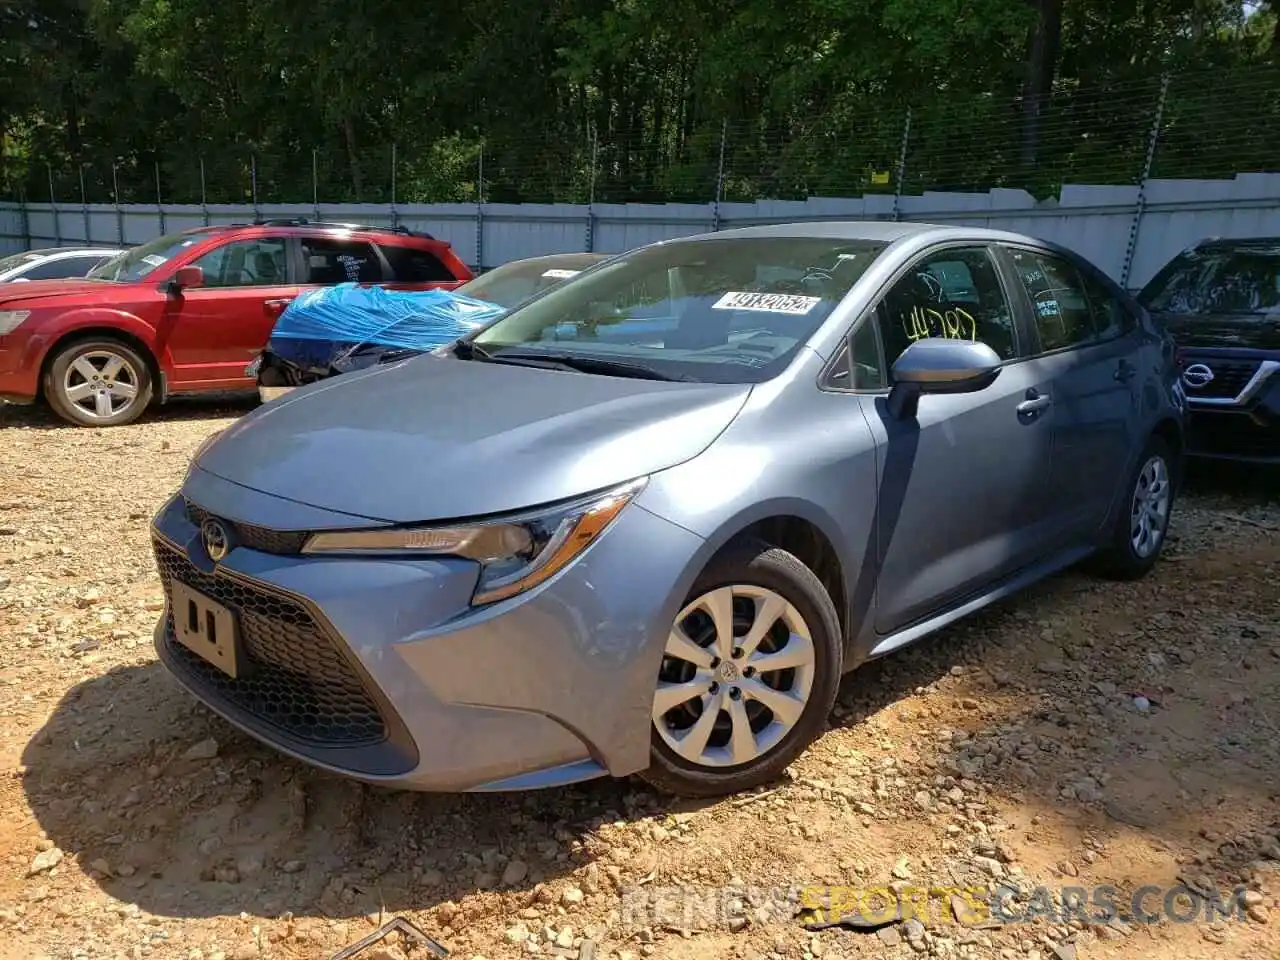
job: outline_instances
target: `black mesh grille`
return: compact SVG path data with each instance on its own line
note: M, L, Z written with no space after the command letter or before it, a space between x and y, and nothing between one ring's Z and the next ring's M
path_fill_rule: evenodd
M222 520L220 521L231 530L237 544L266 553L287 555L300 553L309 534L305 532L279 531L252 525ZM188 500L184 500L186 516L197 527L212 515L205 509Z
M318 746L353 746L380 742L388 734L382 717L351 665L328 638L324 630L301 604L222 574L201 573L180 551L157 539L154 546L161 579L172 610L171 585L176 579L231 609L238 617L244 661L240 677L233 679L176 641L171 611L166 626L166 643L169 654L190 680L208 696L231 703L263 722L297 739Z
M1227 456L1266 458L1280 458L1280 422L1260 423L1248 413L1194 413L1189 420L1188 439L1188 452Z
M1214 379L1202 387L1187 387L1187 395L1191 398L1231 399L1237 396L1251 380L1260 365L1260 361L1199 358L1192 356L1187 358L1186 365L1203 364L1211 369Z

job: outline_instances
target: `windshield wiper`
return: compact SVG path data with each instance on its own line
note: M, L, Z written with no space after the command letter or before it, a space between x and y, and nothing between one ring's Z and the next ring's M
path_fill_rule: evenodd
M485 349L468 340L459 340L454 344L453 351L454 355L459 358L465 360L489 360L493 359L492 355L488 353Z
M529 353L504 351L487 357L496 362L513 362L522 364L556 366L590 373L673 382L695 382L696 378L682 374L669 373L652 366L627 360L562 353Z

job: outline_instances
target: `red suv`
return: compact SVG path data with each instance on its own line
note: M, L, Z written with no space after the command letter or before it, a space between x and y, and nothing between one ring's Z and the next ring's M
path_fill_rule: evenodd
M199 228L167 235L113 257L83 279L38 281L0 289L0 399L26 404L42 398L67 422L85 426L113 426L135 421L153 401L181 393L253 389L256 383L244 375L245 368L264 347L277 317L289 300L308 287L351 281L405 289L454 288L473 276L446 242L402 229L291 220Z

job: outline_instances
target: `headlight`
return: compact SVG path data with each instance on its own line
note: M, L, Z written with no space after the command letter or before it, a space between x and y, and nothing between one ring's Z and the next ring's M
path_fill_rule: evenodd
M481 565L481 576L472 600L474 604L490 603L522 593L545 581L574 560L594 542L644 486L643 479L574 502L501 519L454 526L401 528L317 533L308 540L302 551L309 554L358 554L455 556L473 560Z
M30 315L30 310L12 310L8 311L0 311L0 336L6 335L10 333L23 323Z

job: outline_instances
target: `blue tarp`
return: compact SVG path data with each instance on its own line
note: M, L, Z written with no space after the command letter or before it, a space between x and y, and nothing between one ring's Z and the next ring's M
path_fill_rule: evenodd
M503 307L445 290L415 292L386 290L382 287L343 283L304 292L290 303L276 322L269 347L275 352L281 341L317 341L330 345L374 344L394 348L428 351L448 343L501 316L506 311Z

